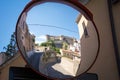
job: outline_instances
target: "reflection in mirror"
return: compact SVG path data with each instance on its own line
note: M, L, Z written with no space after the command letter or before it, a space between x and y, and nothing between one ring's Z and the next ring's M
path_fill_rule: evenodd
M85 72L91 65L94 61L97 53L98 44L96 31L92 22L91 21L86 19L85 16L78 11L69 6L63 4L57 3L48 2L40 5L38 5L32 8L28 13L24 12L21 16L17 26L17 40L19 48L22 54L28 63L37 71L49 77L56 78L62 78L62 79L75 77Z

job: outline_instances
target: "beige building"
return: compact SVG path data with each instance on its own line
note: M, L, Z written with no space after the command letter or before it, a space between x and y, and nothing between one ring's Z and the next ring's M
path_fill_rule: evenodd
M27 52L28 51L33 50L35 46L35 37L33 33L32 35L29 31L29 28L26 22L26 18L27 14L25 13L23 13L20 20L17 28L18 28L17 31L18 29L17 37L19 40L19 42L17 43L22 44L23 42L23 46ZM22 42L21 43L21 41L22 41Z
M50 47L39 46L35 46L35 50L40 52L44 52L46 50L44 49L50 50Z
M20 52L17 53L13 56L8 59L5 55L6 54L0 54L0 80L9 80L9 68L14 66L19 67L25 67L26 63L25 62L20 54ZM20 46L18 47L22 49L21 50L26 52L27 51L33 50L35 46L35 41L34 43L35 36L31 34L30 33L27 25L25 22L21 22L25 20L22 20L21 20L18 26L19 26L18 29L19 29L17 37L20 39L18 39ZM26 14L23 14L23 15L22 19L25 19ZM23 55L26 56L26 54Z
M4 63L8 58L5 54L6 53L0 53L0 65Z
M1 65L0 66L0 80L9 80L9 68L14 66L19 67L25 67L26 64L19 52L16 54L7 61Z
M47 41L52 40L54 41L56 47L61 48L62 48L63 41L64 42L65 42L70 45L70 44L73 45L75 40L77 39L67 36L63 36L65 35L58 36L46 35L46 37Z
M99 54L95 63L88 72L93 73L97 73L99 78L99 80L118 80L120 79L119 72L120 68L119 64L120 66L120 52L119 54L120 50L120 33L119 29L120 31L119 25L120 27L120 14L119 16L120 10L120 2L119 0L84 0L87 4L84 5L92 12L94 21L97 27L100 37L100 49ZM110 14L112 10L113 16L113 20L111 19L112 15L110 15ZM111 1L114 3L110 3L110 1ZM113 24L114 22L114 26ZM119 65L119 68L118 67Z
M80 46L81 60L82 60L80 64L80 67L77 74L80 75L78 74L82 73L88 69L94 61L96 57L98 48L98 40L96 31L93 24L90 20L86 19L86 17L81 14L80 14L77 19L76 21L78 25L78 27L80 38L80 44L81 48Z

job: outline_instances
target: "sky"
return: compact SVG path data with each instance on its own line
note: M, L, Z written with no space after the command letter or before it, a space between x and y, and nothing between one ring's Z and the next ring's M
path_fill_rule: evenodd
M36 39L39 42L43 40L44 42L45 38L44 34L57 35L64 35L69 36L71 35L73 37L78 37L78 34L75 33L76 32L78 33L77 28L77 24L75 22L76 17L77 19L78 14L79 13L75 10L65 5L56 3L46 3L35 7L31 10L29 12L27 18L27 22L28 24L30 29L31 33L33 33L37 36ZM15 33L16 23L20 14L26 5L30 0L8 0L7 2L4 0L2 0L0 3L0 52L4 52L5 50L4 51L3 47L7 47L8 43L9 45L11 35L14 31ZM29 24L41 24L39 25L29 25ZM39 26L41 25L45 25L43 26ZM50 25L49 26L45 26L46 25ZM59 19L58 17L59 15ZM51 26L53 27L50 27ZM55 28L56 27L58 28Z
M10 41L10 37L13 32L15 32L16 23L19 16L25 6L30 0L6 0L8 1L4 0L1 0L0 5L0 52L5 51L4 49L3 51L3 47L6 47L9 43Z
M61 35L77 38L77 39L79 38L79 34L78 30L77 23L75 22L77 17L79 13L79 12L71 7L68 6L63 4L50 2L49 3L45 3L40 5L38 5L34 7L28 12L27 17L27 23L29 27L30 32L36 36L36 43L38 43L45 42L46 40L45 35L47 34L55 36L59 36Z

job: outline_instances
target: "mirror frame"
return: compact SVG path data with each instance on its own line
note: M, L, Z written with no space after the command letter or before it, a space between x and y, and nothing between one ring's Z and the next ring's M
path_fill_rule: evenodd
M85 73L89 70L91 69L91 68L94 64L98 56L100 49L100 39L99 35L98 30L93 20L93 16L91 12L77 0L31 0L25 7L21 13L18 19L16 26L16 31L15 32L16 36L16 40L18 48L19 51L22 56L22 57L27 64L32 70L41 75L49 79L57 79L55 78L46 76L45 74L40 73L40 72L35 70L32 66L32 65L28 63L28 62L23 55L21 50L20 49L19 44L18 46L18 41L17 36L18 38L17 34L18 30L17 32L17 26L19 23L21 17L24 12L26 12L26 13L33 7L37 5L39 5L46 2L55 2L64 4L69 6L77 10L81 13L89 20L92 22L96 31L98 43L98 47L95 59L88 69L82 73L78 75L80 76L81 75ZM69 80L70 79L71 80L77 77L79 76L77 76L67 79Z

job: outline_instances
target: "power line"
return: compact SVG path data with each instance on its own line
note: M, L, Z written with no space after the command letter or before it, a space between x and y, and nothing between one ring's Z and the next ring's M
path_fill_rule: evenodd
M79 33L78 32L68 29L56 26L50 25L38 24L27 24L30 25L34 25L39 26L52 27L64 30L75 33Z

